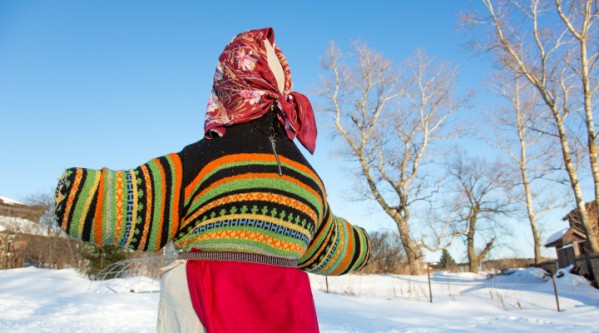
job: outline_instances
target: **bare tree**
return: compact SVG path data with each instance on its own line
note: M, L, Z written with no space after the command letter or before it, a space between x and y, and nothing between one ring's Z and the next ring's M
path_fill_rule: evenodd
M507 168L499 163L490 164L480 159L467 160L460 155L450 164L448 174L455 181L454 185L455 199L452 211L455 215L455 228L464 238L466 246L470 272L478 273L481 263L487 256L496 243L498 237L505 229L500 222L500 218L505 218L510 211L511 204L504 193L506 181L509 177L506 172ZM480 243L482 239L482 249L478 249Z
M402 274L406 274L405 257L400 239L398 233L386 230L370 233L371 255L368 266L361 272L368 274L379 274L383 273Z
M62 234L60 227L56 224L54 214L55 206L55 202L54 197L51 191L46 193L42 192L34 194L29 195L25 200L27 204L32 206L39 207L43 212L40 217L39 223L43 227L47 229L47 236L58 236Z
M539 263L542 259L542 248L541 231L537 217L537 213L542 213L555 207L557 203L561 202L555 191L546 191L541 182L546 181L555 169L555 151L551 149L555 141L544 134L550 124L550 120L538 106L539 98L538 92L520 76L516 72L505 70L496 73L493 82L492 89L508 102L508 106L495 108L486 117L496 133L494 139L486 141L508 157L507 165L518 171L515 175L513 190L509 192L512 200L522 205L525 209L528 222L532 233L535 263ZM542 200L536 200L540 195ZM548 196L547 192L554 193ZM540 192L545 192L543 196Z
M592 234L595 226L590 220L586 207L579 175L580 170L576 167L573 145L578 139L570 129L577 126L573 123L581 119L586 130L586 153L593 179L595 200L599 194L599 164L597 160L597 134L594 123L592 100L597 89L597 60L599 56L599 36L596 23L599 18L597 0L557 0L553 3L540 0L481 0L489 15L486 19L470 15L465 17L468 23L490 28L486 36L480 39L479 47L495 53L499 64L521 75L536 89L553 120L555 128L553 133L559 140L563 162L589 244L592 252L599 252L599 244Z
M434 189L426 175L423 165L431 160L431 145L434 141L448 137L445 128L448 117L465 105L467 98L457 98L454 89L457 70L446 63L429 59L421 49L401 67L401 72L379 53L360 43L353 43L354 63L344 58L332 42L322 65L326 71L320 95L324 100L323 109L334 117L336 130L346 140L349 158L357 158L359 175L366 182L369 194L397 226L411 274L418 274L418 261L421 256L421 248L429 246L416 240L410 228L411 210L417 202L429 199Z
M25 202L30 205L35 207L39 207L43 212L40 217L39 223L44 229L43 237L29 236L23 236L23 238L28 244L27 254L30 261L36 265L44 267L63 268L67 265L77 266L81 266L78 252L81 245L81 241L73 240L69 240L64 233L56 223L54 214L55 208L55 202L52 190L47 192L41 192L27 196Z

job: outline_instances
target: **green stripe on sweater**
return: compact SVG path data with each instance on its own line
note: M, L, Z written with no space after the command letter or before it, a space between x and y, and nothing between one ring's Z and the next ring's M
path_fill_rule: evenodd
M96 191L97 187L94 186L94 182L97 177L97 171L93 170L83 171L83 176L82 178L83 184L82 188L80 185L80 191L79 195L75 204L75 208L71 219L72 223L71 230L71 235L75 235L78 237L82 237L82 230L84 225L84 221L88 212L90 208L88 203L91 199Z
M163 215L162 212L164 210L162 198L162 187L161 182L163 181L159 166L157 165L156 160L152 160L147 164L151 173L153 193L154 202L153 205L153 214L152 218L149 242L147 245L147 249L153 251L157 250L156 246L157 242L158 233L162 226Z
M322 215L322 209L323 203L309 191L294 183L287 181L277 176L270 178L266 181L263 178L259 179L252 178L244 179L236 179L232 177L229 181L216 187L201 197L195 198L193 203L189 209L189 211L193 211L210 201L215 197L227 193L232 193L237 192L241 189L251 188L266 189L266 190L273 189L293 194L308 202L317 209L317 214L320 218Z

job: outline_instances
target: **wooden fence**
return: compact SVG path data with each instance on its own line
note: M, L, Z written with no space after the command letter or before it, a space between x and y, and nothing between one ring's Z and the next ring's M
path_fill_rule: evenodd
M22 233L0 232L0 269L5 269L16 268L31 265L38 267L51 268L58 268L73 267L82 268L85 264L78 253L78 248L81 242L65 237L53 237L27 234Z
M599 286L599 253L594 253L592 254L588 254L576 257L574 266L573 273L586 277L588 280L592 281L595 286ZM549 261L538 264L536 266L554 274L559 268L564 268L566 264L561 263L556 260L552 260L554 261Z
M16 239L16 235L11 233L0 233L0 269L4 269L22 267L24 260L24 251L27 245L27 243L20 240Z

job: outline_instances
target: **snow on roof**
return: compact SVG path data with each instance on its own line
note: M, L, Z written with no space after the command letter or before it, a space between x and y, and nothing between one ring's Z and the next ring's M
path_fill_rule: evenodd
M545 245L552 243L558 240L563 237L570 228L568 227L565 228L560 230L556 232L547 238Z
M0 216L0 231L7 231L23 233L38 235L47 235L47 228L39 224L26 219L16 217Z
M8 204L10 205L19 204L23 205L24 204L20 202L13 199L8 198L3 196L0 196L0 203Z

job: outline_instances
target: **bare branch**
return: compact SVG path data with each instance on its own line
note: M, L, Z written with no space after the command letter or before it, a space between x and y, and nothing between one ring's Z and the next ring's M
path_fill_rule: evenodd
M456 71L445 64L428 58L423 50L418 50L413 57L402 63L402 67L397 68L380 54L361 43L353 43L353 58L342 59L332 43L323 66L328 75L323 84L321 97L325 99L324 111L334 116L336 130L343 137L352 157L357 160L360 175L364 180L373 198L396 224L412 273L418 273L416 261L421 255L419 250L425 246L416 242L408 223L412 215L411 208L415 202L430 200L437 190L422 180L427 176L422 171L422 165L427 163L427 152L431 151L431 144L440 138L449 136L449 131L445 132L444 125L452 114L464 106L468 98L456 98L453 89Z

